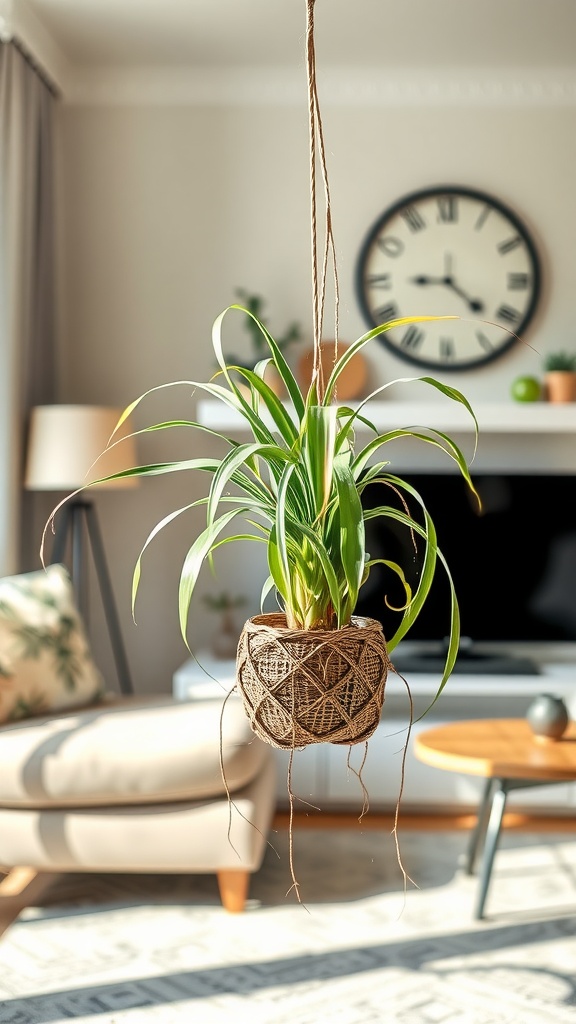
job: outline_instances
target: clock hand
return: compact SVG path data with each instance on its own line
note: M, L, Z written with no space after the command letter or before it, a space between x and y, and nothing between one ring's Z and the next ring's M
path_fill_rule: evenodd
M457 294L467 303L470 310L474 312L482 312L484 309L484 303L478 299L473 299L461 288L456 284L452 276L447 276L443 279L443 283Z
M451 272L452 266L452 257L450 253L445 253L444 258L444 276L423 275L419 275L410 279L412 283L419 285L440 284L449 284L452 280Z
M436 284L442 284L446 283L446 279L443 277L438 277L427 275L418 275L418 276L408 279L413 283L421 286L425 285Z
M462 289L455 282L451 275L440 277L429 275L419 275L409 279L413 283L420 286L435 285L443 285L449 288L461 297L467 304L470 310L474 312L482 312L484 309L484 303L478 299L473 299Z

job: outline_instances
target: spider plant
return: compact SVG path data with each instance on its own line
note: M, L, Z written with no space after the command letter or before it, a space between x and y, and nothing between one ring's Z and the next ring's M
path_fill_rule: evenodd
M544 360L544 368L546 372L576 372L576 353L569 353L565 351L556 351L548 354Z
M211 382L177 381L152 388L126 407L114 432L151 392L178 385L199 388L236 412L251 439L237 441L195 421L175 420L146 425L138 434L183 426L219 437L228 449L222 458L199 458L131 468L116 476L147 476L197 470L212 476L207 495L163 517L147 537L134 568L132 592L133 611L140 581L143 555L151 541L178 516L198 505L206 506L206 524L185 555L179 585L179 620L185 643L191 601L202 568L224 544L248 540L266 545L269 574L262 587L262 602L274 590L291 629L332 630L350 623L361 588L376 563L383 563L401 583L405 597L398 626L386 642L389 653L408 632L425 603L439 561L448 576L451 596L449 642L439 693L454 666L459 642L458 604L450 572L437 544L436 529L418 493L381 459L387 444L399 438L415 438L442 451L453 461L475 494L467 462L456 442L439 430L400 427L380 433L367 416L369 401L395 384L419 381L465 407L479 430L472 407L459 391L431 377L401 378L380 386L355 407L339 406L336 402L338 379L355 354L384 331L436 317L413 317L394 320L374 328L350 345L336 362L325 385L316 376L303 394L278 344L252 311L236 304L223 311L213 325L212 342L219 370ZM408 530L415 546L422 546L422 569L414 590L407 584L404 567L391 560L371 558L365 547L365 522L372 517L393 519ZM223 319L232 309L252 318L270 354L252 369L226 363L220 338ZM273 363L285 386L289 401L282 402L263 379L268 363ZM382 484L382 505L364 510L361 499L365 487ZM356 426L368 431L368 440L356 451ZM420 504L422 516L417 519L411 514L406 497ZM392 491L401 496L401 509L386 502ZM233 532L236 519L244 523L240 532Z
M259 328L259 324L267 325L264 316L265 301L260 295L253 294L242 288L237 288L236 293L242 304L249 312L250 316L245 319L244 326L250 337L253 357L251 360L242 364L253 369L258 360L266 357L267 349L265 340ZM282 335L274 334L279 349L283 352L294 343L301 340L302 333L299 323L292 321ZM229 363L239 361L235 357L227 355L226 359Z

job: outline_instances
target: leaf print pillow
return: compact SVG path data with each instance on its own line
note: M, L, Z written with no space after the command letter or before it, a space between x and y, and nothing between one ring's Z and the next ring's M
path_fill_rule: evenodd
M60 565L51 565L46 569L0 579L0 722L10 722L31 716L93 703L104 695L103 679L92 659L82 621L76 606L72 584L66 569Z

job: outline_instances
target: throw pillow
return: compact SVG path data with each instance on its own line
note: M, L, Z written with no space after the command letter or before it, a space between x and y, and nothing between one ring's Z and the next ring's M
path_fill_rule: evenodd
M90 704L104 695L103 679L92 659L83 624L75 603L73 587L67 571L62 565L51 565L46 569L0 579L0 722L14 721L34 715Z

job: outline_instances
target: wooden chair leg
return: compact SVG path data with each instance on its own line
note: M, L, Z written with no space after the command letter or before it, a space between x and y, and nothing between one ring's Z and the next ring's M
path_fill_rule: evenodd
M31 867L23 866L17 866L7 870L5 876L0 879L0 936L26 907L34 904L34 900L38 899L50 884L58 877L58 873L41 871Z
M239 913L244 910L249 888L250 876L250 872L241 870L222 870L217 873L219 890L223 907L229 912L234 913Z
M7 898L12 898L21 895L38 874L37 870L31 867L22 866L18 866L6 870L6 875L0 880L0 897Z

